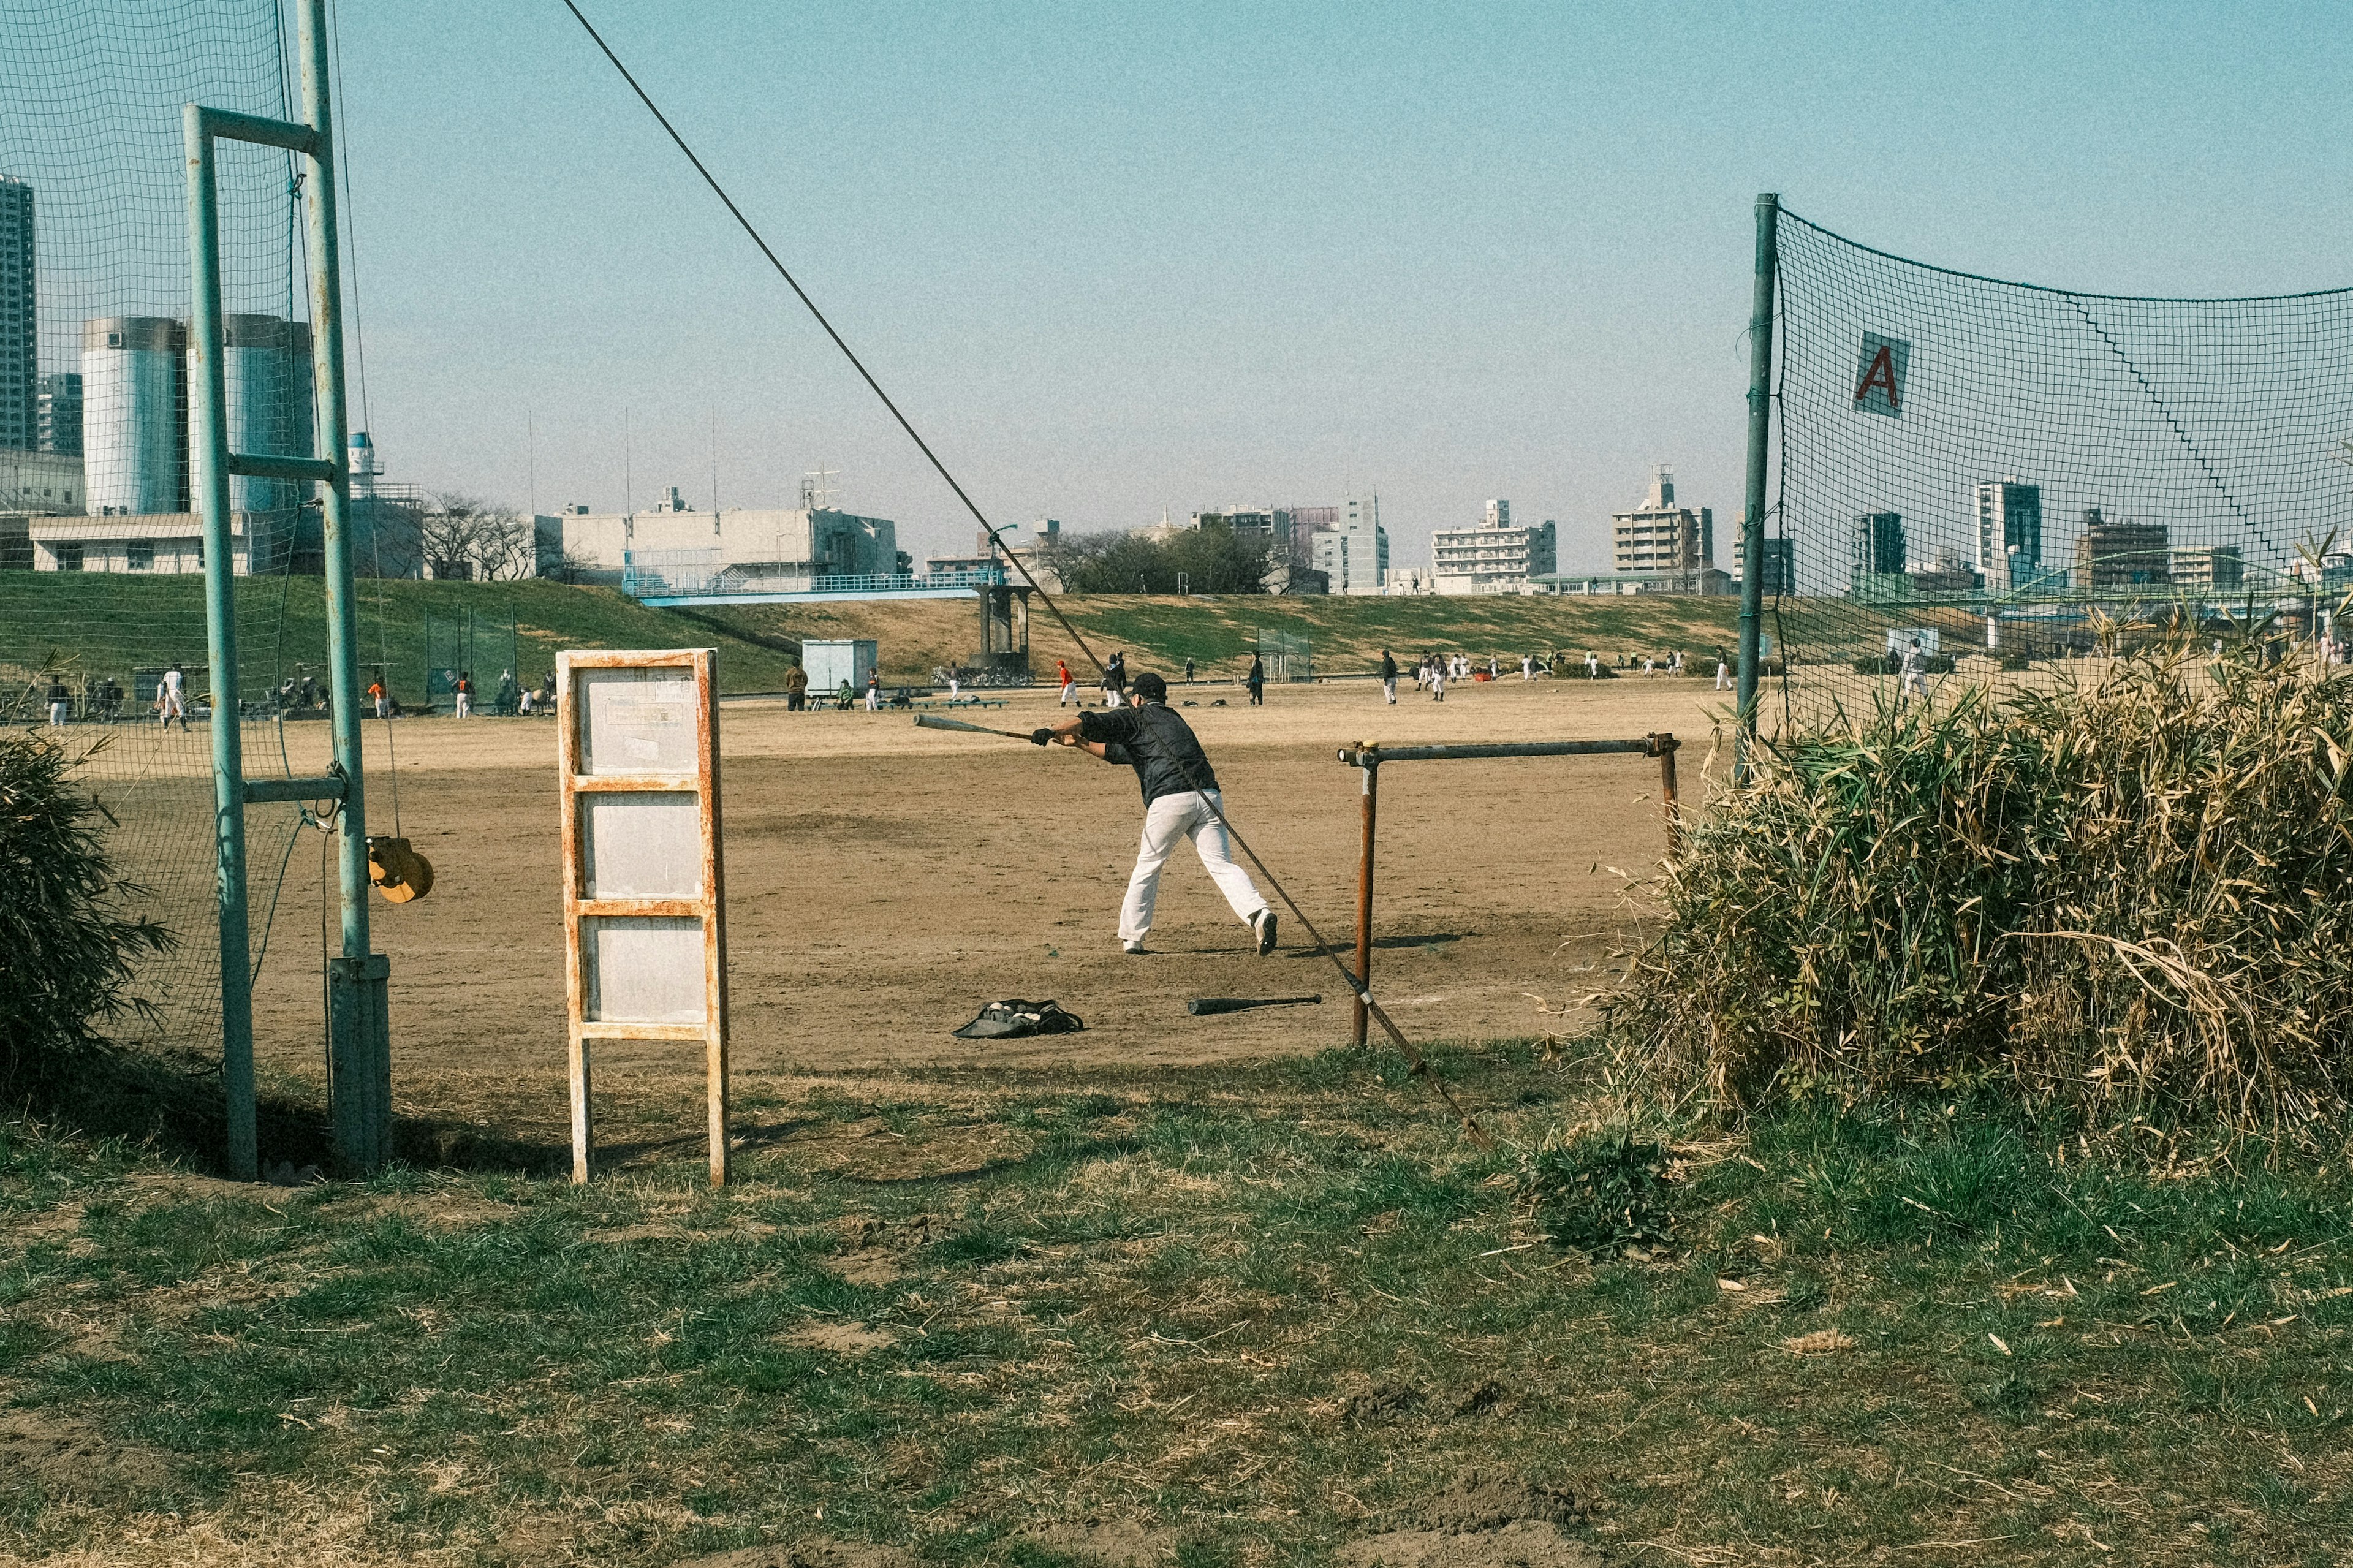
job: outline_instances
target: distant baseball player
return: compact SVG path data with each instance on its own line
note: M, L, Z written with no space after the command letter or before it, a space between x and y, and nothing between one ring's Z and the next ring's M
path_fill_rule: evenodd
M880 711L881 701L879 677L879 669L869 669L864 696L864 706L869 712Z
M1397 701L1397 682L1398 676L1398 667L1389 650L1383 648L1381 656L1380 677L1387 705L1395 705Z
M385 687L380 679L371 682L366 693L372 700L375 717L382 721L388 718L388 700Z
M1731 689L1733 685L1730 676L1729 661L1723 649L1719 648L1716 653L1716 670L1714 689L1719 691Z
M1251 705L1263 705L1266 673L1262 658L1254 652L1250 668L1246 675L1244 683L1249 695L1249 700Z
M1599 666L1597 653L1588 649L1584 656L1588 678L1599 679Z
M1066 707L1075 700L1075 683L1066 661L1058 659L1057 668L1060 693L1057 707Z
M470 716L474 686L469 670L460 674L454 689L455 699L455 716L460 720Z
M1433 663L1430 673L1430 689L1433 701L1443 701L1450 661L1446 663Z
M47 706L49 726L63 727L68 724L71 695L62 679L53 676L47 689L46 699Z
M167 730L175 716L185 731L188 728L185 702L185 677L176 661L164 672L158 689L157 704L163 729Z
M1187 723L1166 706L1166 679L1148 671L1134 679L1135 706L1082 712L1030 736L1035 743L1075 746L1109 763L1134 767L1145 803L1145 819L1137 860L1122 905L1118 934L1124 952L1144 955L1145 937L1152 924L1160 872L1180 839L1191 839L1203 864L1235 913L1252 930L1260 957L1274 952L1278 916L1258 892L1247 872L1232 860L1228 833L1219 816L1223 799L1213 769Z
M1902 679L1901 692L1904 697L1926 696L1925 679L1926 659L1921 639L1915 637L1903 656L1901 667Z

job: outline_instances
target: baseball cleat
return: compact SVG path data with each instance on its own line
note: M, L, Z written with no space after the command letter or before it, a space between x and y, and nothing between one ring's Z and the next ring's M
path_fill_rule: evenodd
M1273 910L1270 908L1261 911L1252 923L1257 934L1257 954L1262 957L1270 955L1276 946L1277 917Z
M1141 941L1124 941L1122 946L1124 953L1130 955L1146 955L1148 951Z

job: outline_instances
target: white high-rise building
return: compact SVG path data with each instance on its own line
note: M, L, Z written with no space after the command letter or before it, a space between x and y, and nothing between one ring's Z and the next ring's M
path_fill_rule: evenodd
M0 175L0 447L28 451L37 447L37 360L34 195L31 186L14 177Z
M1382 594L1388 584L1389 541L1378 520L1377 497L1347 500L1335 509L1339 516L1331 527L1317 530L1312 536L1313 568L1326 574L1331 594L1366 595Z
M2040 563L2042 537L2042 495L2040 486L2007 475L1999 480L1981 483L1975 488L1973 510L1976 526L1974 564L1990 588L2005 589L2031 580Z
M166 317L109 317L85 322L80 370L83 380L85 493L90 512L139 515L180 512L188 509L187 431L185 387L185 329L182 322Z

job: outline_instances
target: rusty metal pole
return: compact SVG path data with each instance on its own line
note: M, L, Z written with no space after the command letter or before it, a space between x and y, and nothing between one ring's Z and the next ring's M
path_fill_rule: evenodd
M1668 844L1671 854L1679 851L1681 836L1675 757L1680 743L1672 733L1659 733L1651 737L1661 762L1662 792L1668 829Z
M1368 988L1372 947L1372 914L1377 804L1378 758L1369 752L1359 752L1362 779L1362 833L1356 928L1356 976L1359 993L1354 1010L1354 1045L1362 1049L1368 1040L1368 1011L1362 996Z

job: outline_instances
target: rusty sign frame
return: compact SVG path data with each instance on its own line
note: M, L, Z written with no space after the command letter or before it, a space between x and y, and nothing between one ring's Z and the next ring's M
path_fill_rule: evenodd
M574 1181L587 1181L594 1150L591 1093L595 1041L612 1039L699 1042L705 1047L710 1181L714 1187L729 1180L728 1036L715 648L645 651L570 650L557 654L560 799ZM589 978L582 943L584 922L603 919L700 920L702 932L703 1009L701 1022L590 1018ZM587 883L593 858L583 840L590 814L581 806L583 795L694 795L701 847L699 891L693 896L592 897ZM604 772L592 753L583 758L589 716L579 677L598 671L689 669L696 690L693 771Z

